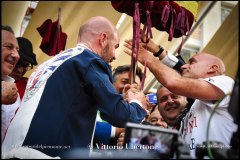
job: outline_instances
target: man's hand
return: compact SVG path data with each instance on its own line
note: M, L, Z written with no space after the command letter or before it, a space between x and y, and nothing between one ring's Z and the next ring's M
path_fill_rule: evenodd
M117 145L119 146L123 146L124 140L125 132L122 132L119 137L117 141Z
M160 48L159 47L159 46L150 39L148 43L142 43L141 41L140 46L141 46L145 48L153 54L158 52Z
M128 101L127 100L128 96L127 98L127 92L130 90L135 93L139 91L138 88L139 88L138 84L135 83L133 84L129 85L131 84L126 84L124 87L123 92L123 96L124 100Z
M148 102L147 103L147 99L146 97L142 91L135 92L131 90L128 90L127 92L127 96L126 100L129 102L136 100L140 102L142 104L142 108L146 110Z
M155 58L151 53L150 53L141 45L139 45L138 60L138 61L144 65L145 61L148 63L151 63L152 62L152 58L156 59ZM125 40L125 44L124 45L125 47L124 52L128 54L128 55L132 55L132 42L128 40ZM134 51L133 55L136 59L136 51L135 53Z
M134 83L135 84L126 84L124 87L123 92L123 96L125 101L130 102L133 100L137 100L138 101L144 106L142 106L146 111L146 109L148 105L148 97L144 95L145 94L141 91L139 91L139 87L138 84Z
M148 43L144 43L140 41L139 45L139 49L146 49L153 54L159 51L159 46L150 39L149 38L149 42ZM132 39L128 39L130 40L125 40L126 43L132 46Z
M2 104L6 104L7 105L15 103L17 99L18 95L18 90L16 84L14 82L10 82L2 81L1 84L2 89L1 94L2 94L1 96Z
M115 137L119 137L122 132L125 132L125 128L117 128L116 126L115 131Z
M158 52L160 49L159 45L158 45L155 43L150 39L148 43L144 43L140 42L139 45L139 54L145 53L147 51L151 52L152 55ZM132 39L128 40L125 40L125 45L124 45L127 49L126 49L123 51L129 55L131 55L131 51L129 50L127 50L132 48ZM162 60L167 54L167 52L165 49L158 58L160 59L158 60ZM142 63L139 58L137 59Z

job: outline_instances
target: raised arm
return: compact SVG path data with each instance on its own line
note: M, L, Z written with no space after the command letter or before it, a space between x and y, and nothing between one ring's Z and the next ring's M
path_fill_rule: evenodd
M145 61L147 62L147 66L161 84L167 88L172 92L176 94L182 95L187 97L204 100L216 100L221 99L224 95L223 91L210 83L204 80L200 79L196 79L184 77L182 76L177 72L171 68L165 65L160 61L151 55L147 50L142 47L139 50L138 59L140 63L144 64L144 60ZM127 48L123 51L131 56L131 46L128 42L123 45Z

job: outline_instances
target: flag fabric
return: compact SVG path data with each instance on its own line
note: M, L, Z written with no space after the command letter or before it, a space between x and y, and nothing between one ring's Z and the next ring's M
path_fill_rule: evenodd
M37 28L37 30L41 36L42 37L42 41L40 45L41 50L45 53L50 56L53 56L57 54L61 51L65 49L67 38L67 34L63 32L62 33L62 28L60 25L59 33L58 32L58 20L54 22L53 23L51 19L47 19L41 26ZM59 38L58 39L58 34L59 34Z

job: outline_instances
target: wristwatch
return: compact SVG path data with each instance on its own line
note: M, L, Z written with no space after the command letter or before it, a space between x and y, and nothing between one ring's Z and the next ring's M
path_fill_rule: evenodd
M159 57L164 50L164 48L160 46L158 47L160 48L159 51L153 54L155 57Z

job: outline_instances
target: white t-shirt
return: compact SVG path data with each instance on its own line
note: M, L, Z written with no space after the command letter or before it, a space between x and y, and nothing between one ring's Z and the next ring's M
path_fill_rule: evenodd
M21 100L19 94L18 95L16 102L12 104L8 105L6 105L2 104L1 107L2 124L1 129L1 142L2 142L6 131L11 121L11 120L15 115L15 113L17 109L20 105L21 104ZM16 81L12 78L8 76L4 79L4 81L9 82L13 82Z
M183 120L179 132L180 134L188 145L190 150L190 154L192 158L196 158L195 152L196 150L196 145L199 144L201 145L206 139L207 131L207 127L208 121L213 110L217 103L218 102L204 101L198 100L196 99L192 106L190 110L186 115ZM219 141L225 145L221 147L227 148L226 149L230 147L230 142L232 135L237 129L237 125L234 124L232 116L228 113L228 107L230 99L230 96L228 95L221 101L213 116L211 120L209 132L209 141ZM202 79L208 82L222 90L226 94L231 93L234 83L232 78L223 75Z

